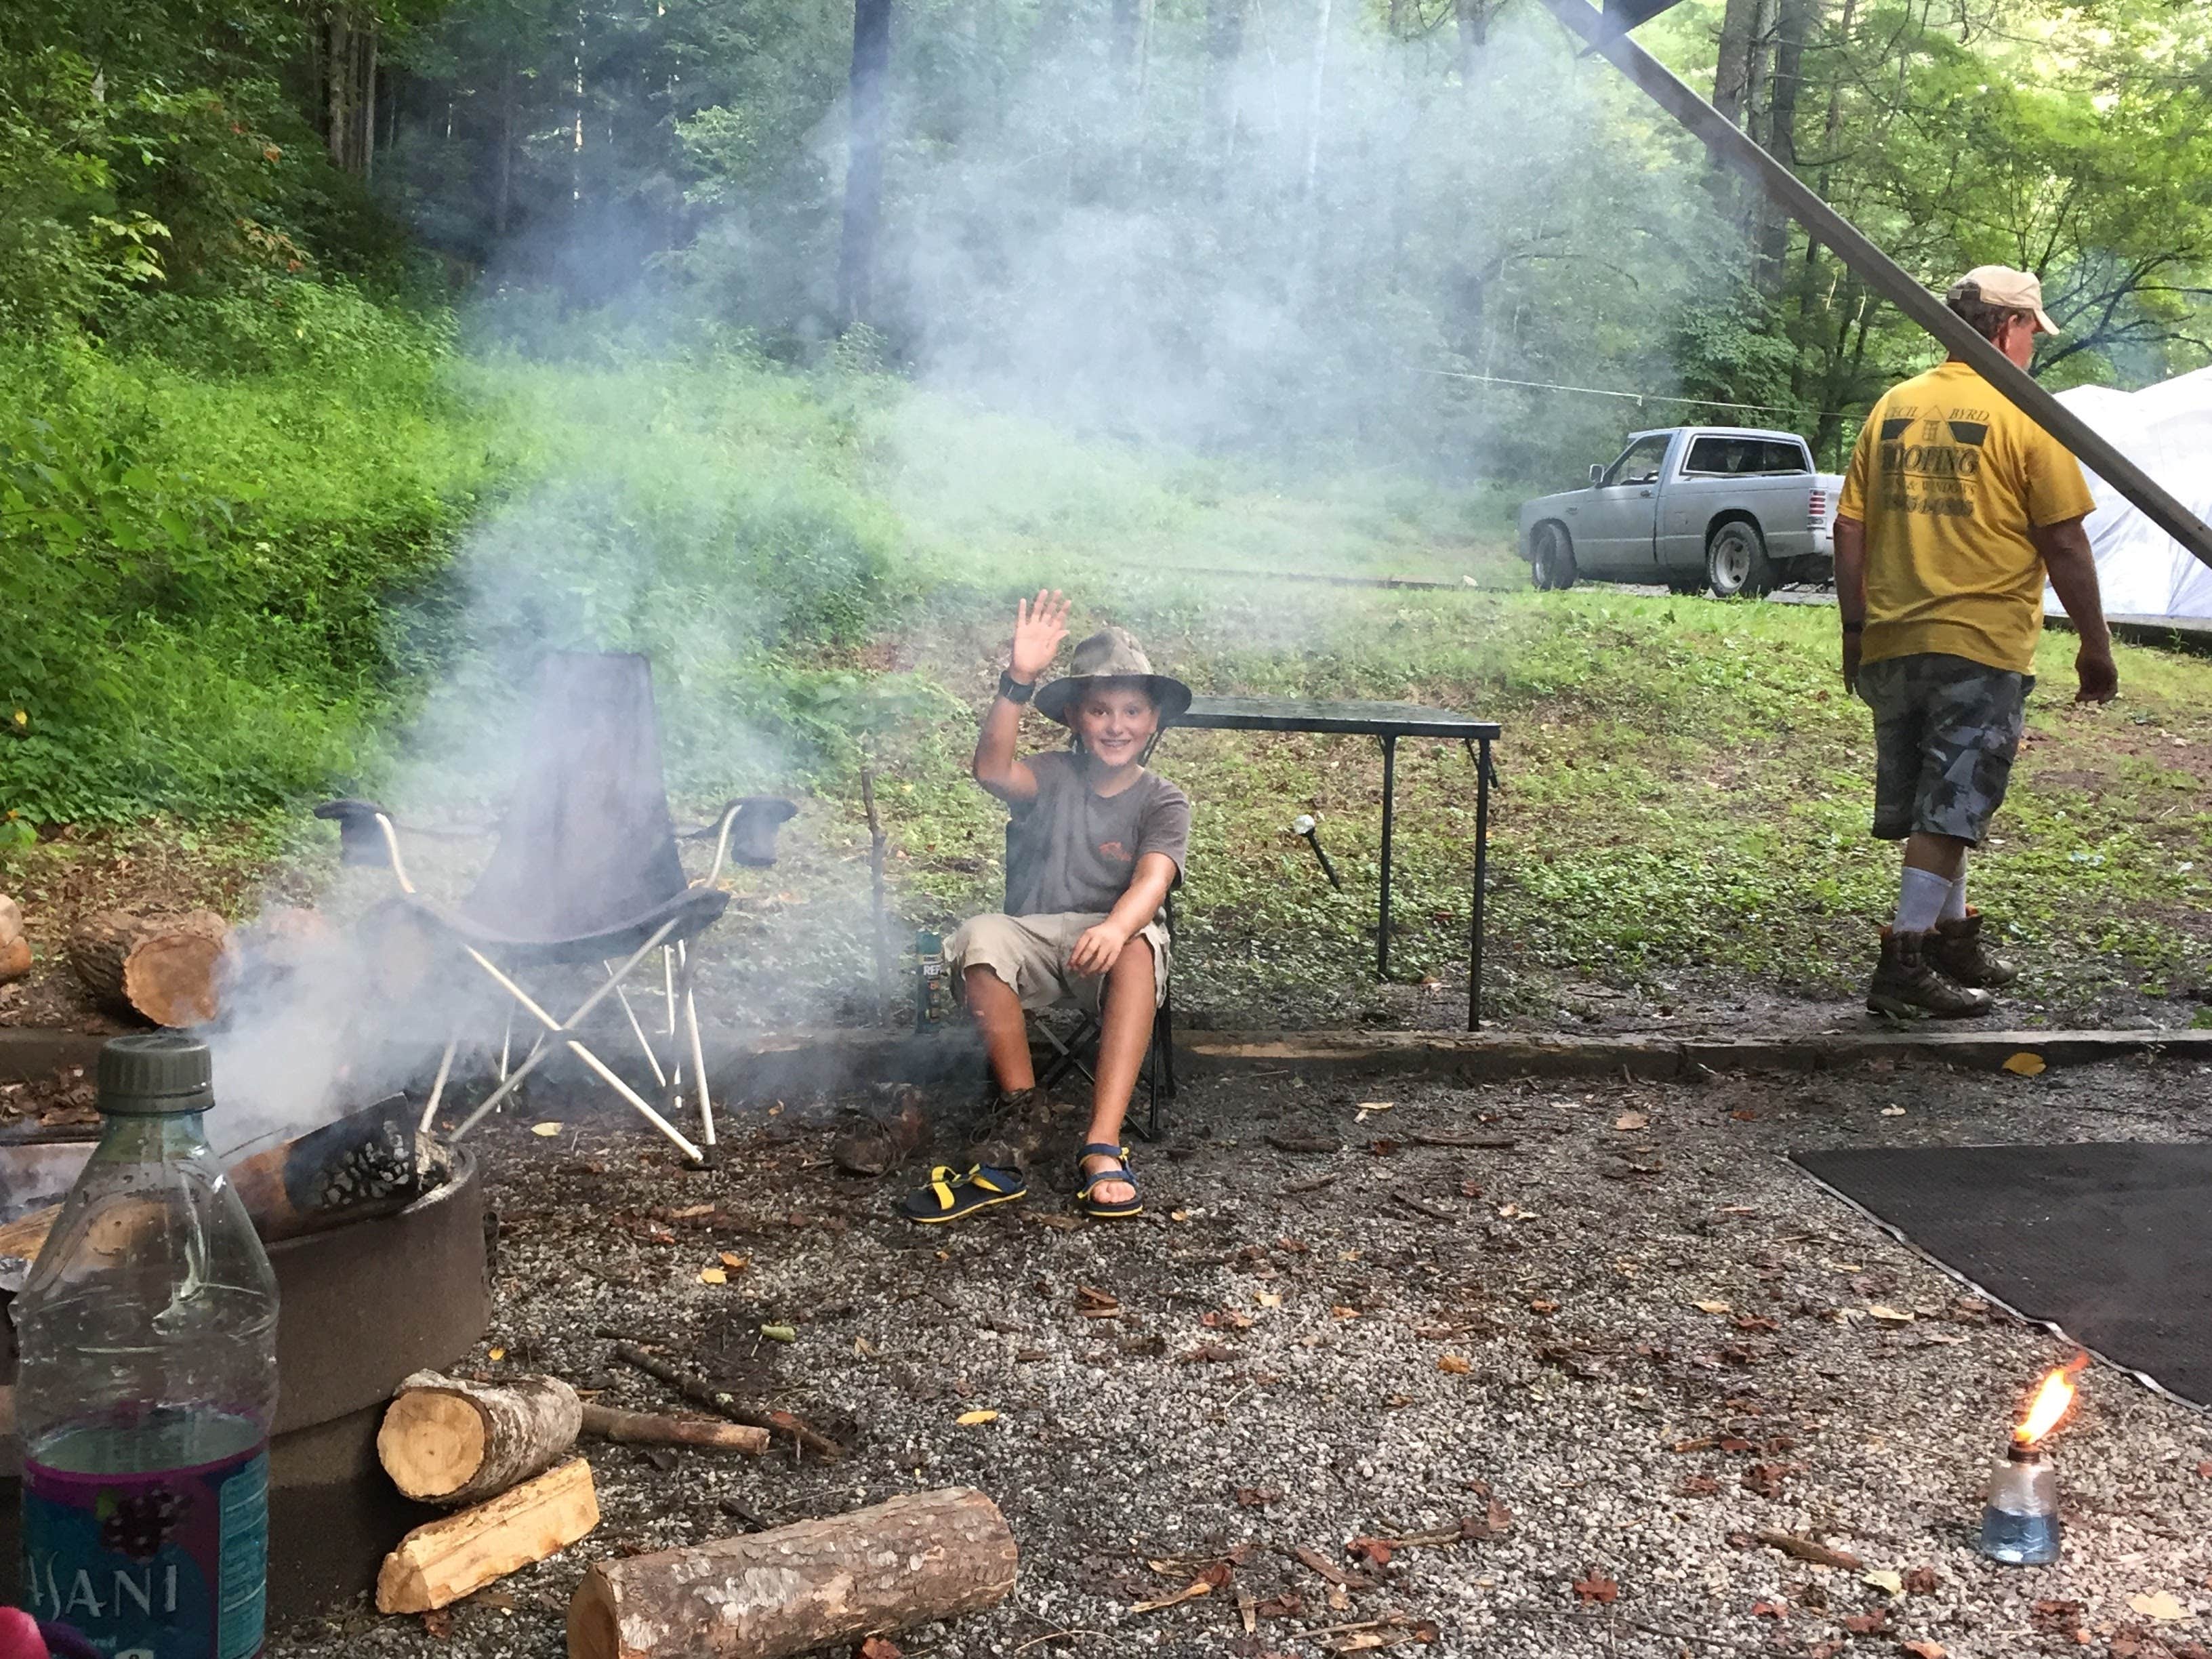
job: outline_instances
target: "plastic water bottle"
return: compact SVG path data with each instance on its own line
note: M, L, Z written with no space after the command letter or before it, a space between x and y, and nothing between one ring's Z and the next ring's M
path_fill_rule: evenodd
M1979 1546L1985 1557L2006 1565L2045 1565L2059 1559L2061 1534L2055 1471L2046 1455L2014 1443L1992 1477L1981 1526Z
M20 1353L17 1399L23 1466L23 1589L33 1616L70 1627L115 1659L253 1659L263 1651L268 1545L267 1443L276 1401L276 1283L258 1237L205 1139L201 1115L213 1104L209 1048L195 1038L168 1033L111 1040L99 1056L97 1105L104 1118L102 1139L70 1194L15 1306Z

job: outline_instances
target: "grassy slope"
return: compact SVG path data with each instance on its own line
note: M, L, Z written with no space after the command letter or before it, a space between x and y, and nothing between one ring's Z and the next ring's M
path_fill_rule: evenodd
M1759 994L1847 995L1887 897L1892 857L1865 840L1867 722L1834 680L1832 617L1809 608L1524 590L1508 556L1510 491L1451 495L1384 478L1284 486L1226 465L1084 444L878 383L808 382L732 363L473 368L475 407L501 411L470 464L495 465L501 505L480 518L465 574L511 569L519 549L567 589L597 597L563 623L659 657L678 773L694 797L778 780L812 797L782 868L745 889L720 984L730 1006L769 1024L866 1009L864 838L852 762L805 700L842 674L905 669L950 696L884 739L894 900L906 925L942 922L994 901L1001 818L963 776L972 710L988 692L1014 594L1049 581L1078 596L1079 624L1128 623L1160 662L1208 690L1421 699L1502 719L1492 928L1506 1009L1535 1024L1603 1009L1605 987L1640 987L1648 1013ZM1182 921L1184 1003L1218 1018L1451 1023L1464 945L1472 770L1456 747L1410 743L1401 750L1396 986L1378 989L1370 974L1380 764L1364 740L1179 733L1159 759L1200 807ZM2212 768L2212 663L2125 650L2124 703L2096 712L2066 706L2068 640L2051 637L2017 790L1977 881L1977 900L2021 937L2032 1001L2056 1019L2141 1015L2185 1024L2206 981L2205 781ZM11 882L69 903L132 882L125 842L69 840L20 859ZM1348 589L1274 580L1286 569L1477 579L1447 591ZM1318 812L1347 891L1332 894L1285 826L1300 811ZM236 860L205 890L235 905L246 892ZM828 617L783 628L793 592ZM162 883L188 889L194 860L167 859ZM319 853L294 878L326 874Z

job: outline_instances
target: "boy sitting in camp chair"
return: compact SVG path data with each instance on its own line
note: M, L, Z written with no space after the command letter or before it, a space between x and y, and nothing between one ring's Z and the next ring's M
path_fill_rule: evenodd
M1188 709L1192 694L1180 681L1157 674L1131 635L1111 628L1077 645L1069 675L1039 690L1036 684L1066 636L1070 604L1056 591L1019 603L1009 664L982 725L970 769L978 783L1010 805L1005 911L973 917L953 934L946 954L984 1037L996 1095L968 1152L965 1173L939 1166L929 1183L901 1200L902 1212L919 1222L943 1222L1026 1194L1028 1170L1052 1137L1070 1127L1035 1080L1024 1014L1071 997L1099 1015L1100 1034L1089 1124L1076 1158L1077 1205L1097 1218L1137 1215L1142 1204L1121 1129L1169 978L1169 939L1160 913L1185 861L1191 809L1183 792L1143 765L1160 727ZM1017 758L1015 744L1024 706L1033 698L1039 711L1073 732L1072 748Z

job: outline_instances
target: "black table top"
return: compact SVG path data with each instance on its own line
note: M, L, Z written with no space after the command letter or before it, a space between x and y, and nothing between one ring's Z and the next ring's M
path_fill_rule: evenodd
M1351 733L1389 737L1407 736L1452 738L1496 739L1502 731L1499 723L1413 703L1198 696L1173 725L1195 729Z

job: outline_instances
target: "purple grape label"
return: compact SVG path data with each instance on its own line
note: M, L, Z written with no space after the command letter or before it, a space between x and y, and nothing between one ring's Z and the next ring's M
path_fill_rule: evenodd
M25 1461L23 1493L24 1588L33 1618L69 1626L111 1659L254 1659L262 1652L265 1607L268 1471L265 1441L234 1457L188 1469L145 1474L81 1474Z

